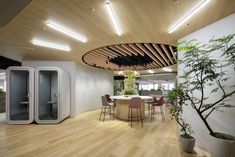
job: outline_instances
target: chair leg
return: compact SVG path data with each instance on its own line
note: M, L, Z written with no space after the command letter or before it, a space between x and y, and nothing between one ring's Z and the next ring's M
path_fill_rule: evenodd
M141 124L143 129L143 121L141 113L141 108L139 108L140 116ZM137 111L138 113L138 110Z
M152 104L151 109L151 120L155 119L154 118L155 110L155 108Z
M137 108L136 113L136 122L140 121L139 120L138 117L139 119L138 110Z
M115 113L114 115L115 109L115 107L113 105L112 108L113 119L115 119Z
M112 114L111 110L111 106L109 106L109 118L111 118L111 114Z
M130 113L131 123L131 128L132 126L132 119L133 121L132 114L132 109L130 109Z
M148 113L150 117L151 113L149 112L151 112L150 105L148 102Z
M104 110L103 114L104 114L103 118L103 122L105 120L106 110L106 106L104 106Z
M99 119L100 121L102 116L103 110L103 106L102 106L100 115Z
M162 122L164 122L165 118L164 112L162 106L160 106L160 111L162 118Z

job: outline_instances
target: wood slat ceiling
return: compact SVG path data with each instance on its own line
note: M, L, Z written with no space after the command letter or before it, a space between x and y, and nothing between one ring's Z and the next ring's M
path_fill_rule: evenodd
M127 44L123 44L111 45L97 48L88 52L83 55L82 59L85 64L98 68L113 70L141 70L154 69L166 67L171 66L177 63L176 51L176 47L168 45L153 43L125 43Z
M102 62L105 55L111 58L131 54L144 56L147 52L151 58L155 58L153 63L146 65L149 68L166 66L172 63L173 60L168 60L169 56L164 55L164 46L156 44L149 46L148 45L128 44L121 45L124 43L162 43L175 46L178 39L225 17L235 12L235 0L211 0L203 9L196 13L193 17L171 34L168 33L168 29L188 12L198 4L202 0L180 0L176 6L172 0L110 0L123 33L121 37L117 35L106 9L104 0L33 0L12 20L5 26L0 28L0 55L8 57L12 57L25 60L64 60L73 61L85 65L82 61L82 56L89 51L107 45L119 44L118 48L114 46L107 49L97 49L96 51L100 53L98 62ZM58 22L74 31L82 34L88 39L88 43L82 43L59 32L47 27L45 23L48 19L52 19ZM32 45L31 41L35 38L61 44L65 44L71 46L71 51L67 53L58 50ZM176 59L171 47L167 47L168 55L173 56L174 60ZM90 55L91 60L95 60L99 56ZM115 49L119 53L112 54ZM142 49L146 50L145 54ZM2 6L1 0L0 5Z

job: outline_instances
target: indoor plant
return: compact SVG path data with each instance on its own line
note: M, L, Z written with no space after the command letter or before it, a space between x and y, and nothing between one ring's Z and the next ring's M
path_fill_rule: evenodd
M180 141L183 151L190 153L192 153L194 149L195 143L195 138L191 136L192 132L193 132L189 124L188 125L182 117L183 109L183 105L185 105L185 96L181 86L179 86L175 88L168 92L166 96L168 100L169 100L172 102L172 106L170 109L170 113L172 121L173 119L178 123L181 128L181 131L184 133L180 135Z
M234 149L235 137L231 135L224 133L216 132L211 126L209 122L208 123L208 118L213 112L222 110L224 108L231 108L232 106L227 99L235 93L234 84L228 84L229 79L227 70L234 66L235 54L235 45L233 42L234 35L228 35L228 36L216 39L210 40L209 44L202 44L195 40L181 42L178 46L178 51L183 52L183 58L180 62L184 67L184 72L181 78L182 78L180 82L185 96L185 102L191 105L207 128L211 136L213 143L213 150L211 150L213 157L220 157L224 156L228 157L232 157L232 149ZM214 95L215 95L215 99L209 99ZM218 53L222 54L218 57L213 57L219 54ZM234 76L234 70L233 73Z
M138 75L137 73L133 71L127 70L128 71L124 71L123 74L125 78L124 81L124 87L123 94L126 95L136 95L137 93L137 87L135 83L135 77L139 76Z
M116 80L114 80L114 95L118 95L120 91L121 93L122 89L120 85L120 84L121 83Z

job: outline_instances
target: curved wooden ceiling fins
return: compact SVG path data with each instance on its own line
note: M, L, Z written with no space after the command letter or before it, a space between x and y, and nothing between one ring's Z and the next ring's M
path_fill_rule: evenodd
M107 45L109 46L100 47L96 49L90 51L84 54L82 58L83 62L90 66L97 67L95 68L100 68L114 70L142 70L162 68L163 67L170 66L177 63L176 47L168 45L153 43L124 43L126 44Z

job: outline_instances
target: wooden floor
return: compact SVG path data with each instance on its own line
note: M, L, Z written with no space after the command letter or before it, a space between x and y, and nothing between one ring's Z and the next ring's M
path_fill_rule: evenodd
M52 125L39 125L35 124L27 125L10 125L0 121L0 157L13 157L17 156L22 157L34 157L32 156L41 157L210 157L207 153L197 148L194 154L183 153L180 148L177 133L177 125L167 117L166 121L162 124L160 117L151 122L147 117L144 122L144 128L141 128L141 124L134 124L133 128L130 127L127 122L116 120L109 120L102 122L98 120L99 116L100 110L95 110L80 115L74 118L70 118L64 121L60 124Z

